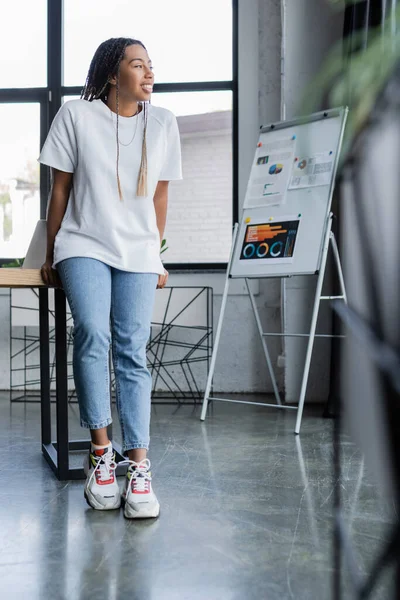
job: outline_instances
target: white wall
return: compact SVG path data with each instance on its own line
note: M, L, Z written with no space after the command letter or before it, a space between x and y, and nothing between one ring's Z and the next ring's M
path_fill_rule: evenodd
M262 346L258 336L248 296L242 281L234 279L231 283L214 378L214 390L225 392L262 392L271 391L272 387L263 356ZM259 107L259 5L258 0L239 0L239 200L241 208L244 198L260 124ZM259 281L259 292L255 296L261 319L265 330L276 331L280 326L280 311L279 284ZM214 324L216 328L221 302L225 274L203 274L183 275L175 274L170 277L170 285L184 285L189 282L214 285ZM280 350L280 342L272 341L270 350L274 363ZM278 384L282 390L283 374L281 371L278 375Z
M239 180L239 201L241 209L244 198L260 125L260 106L265 109L265 118L274 112L273 120L278 116L275 112L280 102L280 83L271 84L272 79L276 79L276 73L279 69L280 51L280 18L276 8L280 1L266 3L256 0L239 0ZM265 362L261 343L257 332L249 299L242 280L233 280L231 284L214 377L214 392L272 392L272 386ZM255 297L264 331L280 331L280 282L258 281L259 292ZM189 282L214 285L214 324L216 328L221 302L225 274L205 274L181 275L175 274L170 277L170 285L184 285ZM264 38L264 31L269 31L268 42L274 60L269 55L267 82L263 79L260 65L264 60L266 50L262 44L268 38ZM272 360L275 365L281 347L278 339L270 341L270 351ZM283 370L276 372L279 388L283 390ZM266 104L260 101L260 93L265 91Z
M307 89L322 66L325 58L331 47L341 39L343 26L343 13L334 11L327 0L286 0L286 54L284 66L284 87L283 91L287 119L293 118L302 114L302 102ZM309 330L316 282L316 277L299 277L285 280L283 294L284 318L284 331L303 333ZM317 339L315 343L307 392L307 400L325 400L329 393L331 343L329 339ZM287 402L294 402L298 400L305 357L307 340L296 338L286 338L285 347L286 362L285 371L285 389ZM320 315L317 327L318 333L331 333L331 310L326 302L321 305ZM329 290L330 277L328 272L326 285ZM321 106L316 109L331 108L328 106Z
M343 31L343 12L332 8L331 0L285 0L287 5L286 16L286 51L284 97L287 111L286 118L289 119L298 116L302 113L301 105L308 86L312 83L313 79L320 69L330 49L340 41Z

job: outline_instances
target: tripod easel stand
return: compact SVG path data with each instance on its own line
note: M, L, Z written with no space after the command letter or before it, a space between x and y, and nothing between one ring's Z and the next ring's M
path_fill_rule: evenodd
M333 216L331 212L326 223L323 247L314 301L310 330L308 334L295 333L287 334L265 333L262 329L261 321L249 283L249 278L244 277L258 331L263 348L277 404L260 403L215 397L211 397L210 393L214 372L229 291L230 278L232 279L231 270L233 258L238 237L238 222L234 226L232 245L227 269L224 289L211 362L207 381L200 420L205 420L209 400L263 406L285 410L297 410L295 433L299 434L300 430L314 342L316 337L335 337L332 335L316 334L316 328L320 305L321 301L340 299L347 303L345 287L339 253L335 237L332 231L332 222ZM298 406L292 406L284 405L281 400L266 339L269 336L308 337L308 342L303 374ZM331 247L335 264L337 269L341 292L339 296L321 296L325 272L328 252Z

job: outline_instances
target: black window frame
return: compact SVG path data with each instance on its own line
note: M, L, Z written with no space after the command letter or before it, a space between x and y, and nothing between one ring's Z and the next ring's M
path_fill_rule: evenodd
M63 6L64 0L47 0L47 87L0 89L0 103L21 103L40 102L40 149L43 145L51 123L62 103L62 97L79 96L83 86L66 86L62 85L63 73ZM154 83L154 93L175 92L232 91L232 227L238 220L238 0L232 0L232 80L204 82ZM214 271L225 270L228 262L202 263L164 263L169 272L186 271ZM40 170L40 218L45 219L48 198L50 190L50 179L49 168L41 165ZM0 266L19 257L5 259L0 257Z

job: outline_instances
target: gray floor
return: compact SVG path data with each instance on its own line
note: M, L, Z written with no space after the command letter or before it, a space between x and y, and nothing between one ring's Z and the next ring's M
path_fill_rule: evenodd
M83 497L83 482L58 482L41 454L39 404L10 404L4 392L0 396L0 443L3 458L0 464L0 595L3 600L112 600L116 599L175 600L323 600L331 598L331 523L334 482L332 475L331 421L320 418L321 409L305 411L301 436L293 435L295 414L261 407L215 403L205 423L199 421L200 407L153 406L151 448L154 488L160 500L161 514L159 520L136 522L125 520L121 511L100 512L89 509ZM363 466L360 454L347 437L342 436L343 478L340 482L347 519L360 567L365 572L382 543L387 539L387 529L392 519L391 506L382 500ZM78 426L77 408L75 404L70 410L71 438L87 440L87 433ZM389 600L390 572L372 597L381 600ZM344 598L352 598L346 581ZM115 438L120 441L115 417Z

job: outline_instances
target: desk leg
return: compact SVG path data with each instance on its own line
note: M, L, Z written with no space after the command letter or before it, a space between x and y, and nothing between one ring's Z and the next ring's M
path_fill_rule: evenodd
M66 300L64 291L57 287L54 292L55 296L55 346L56 368L56 417L57 439L57 461L58 479L63 480L68 479L69 473L69 450L68 427L68 384L67 361L66 317Z
M88 451L90 447L90 440L83 440L69 441L68 414L68 382L66 308L66 298L63 289L55 289L55 349L56 371L56 427L57 433L56 442L51 442L51 416L49 352L48 290L44 289L39 291L40 305L41 379L42 418L42 451L46 459L59 481L86 479L83 468L75 467L69 468L69 452ZM116 452L116 462L122 462L125 458L120 445L113 441L113 446ZM116 475L125 475L127 469L126 465L116 468ZM110 440L112 438L112 429L109 425Z
M40 369L41 391L41 423L42 445L47 445L51 443L51 408L50 385L50 381L49 334L48 288L39 288L39 319L40 341Z

